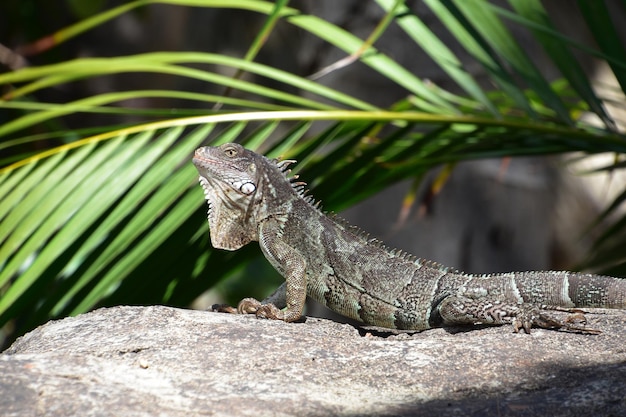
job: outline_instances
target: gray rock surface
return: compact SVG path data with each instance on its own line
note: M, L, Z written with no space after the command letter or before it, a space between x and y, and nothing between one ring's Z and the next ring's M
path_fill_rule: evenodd
M626 312L602 310L587 316L590 327L602 329L602 335L592 336L534 329L532 335L512 334L510 326L477 328L470 331L436 329L420 333L395 334L377 329L364 329L312 317L301 323L285 323L231 315L156 306L152 307L119 307L102 309L80 316L47 323L21 338L0 355L0 412L1 416L264 416L392 415L515 416L626 415Z

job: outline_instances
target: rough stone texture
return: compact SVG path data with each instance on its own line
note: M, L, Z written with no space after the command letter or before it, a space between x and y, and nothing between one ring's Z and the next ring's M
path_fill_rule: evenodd
M303 323L287 323L230 315L157 306L153 307L115 307L49 323L20 338L0 356L0 408L2 416L192 416L199 415L236 416L418 415L491 416L580 415L609 416L626 415L626 312L599 310L601 314L588 315L590 325L605 332L597 337L537 329L530 335L511 333L510 327L485 327L467 331L433 330L412 334L366 329L310 317Z

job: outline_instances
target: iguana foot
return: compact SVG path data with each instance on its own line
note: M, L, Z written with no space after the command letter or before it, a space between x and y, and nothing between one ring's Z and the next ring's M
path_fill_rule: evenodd
M212 311L234 314L255 314L257 318L273 319L278 320L285 320L284 312L274 305L270 303L264 304L253 298L245 298L239 302L237 309L227 304L215 304L211 307Z
M227 304L216 304L212 305L211 310L215 312L219 312L233 314L256 314L258 309L262 306L262 303L257 300L253 298L245 298L239 302L237 308L231 306Z
M238 304L237 311L241 314L255 314L257 318L259 318L285 321L285 312L280 309L271 303L263 303L253 298L245 298Z
M256 317L261 318L279 320L285 320L285 313L272 304L262 304L256 312Z
M546 329L561 330L578 333L587 334L600 334L601 331L594 329L586 328L586 319L582 311L573 309L571 310L564 310L572 313L564 320L552 316L537 306L530 306L520 310L515 317L512 323L514 328L514 332L518 333L520 329L524 329L525 333L530 333L532 326Z
M256 314L259 309L262 305L262 303L254 298L243 298L239 303L237 307L237 312L240 314Z
M561 327L561 322L544 313L543 314L538 306L529 306L525 308L521 308L512 321L513 328L515 333L518 333L520 329L523 329L525 333L530 334L532 326L549 329L557 329Z
M255 314L257 318L273 319L280 320L284 320L284 315L281 310L277 308L274 304L269 303L265 304L253 298L245 298L239 302L237 309L238 314Z

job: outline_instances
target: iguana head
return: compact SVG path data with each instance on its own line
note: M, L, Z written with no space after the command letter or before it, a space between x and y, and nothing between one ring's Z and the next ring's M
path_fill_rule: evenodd
M253 240L257 240L258 235L253 210L254 203L257 199L258 175L258 156L237 144L230 143L217 147L203 147L196 150L193 158L193 162L200 175L199 179L209 206L208 217L212 245L217 248L235 250L239 248Z
M276 215L281 209L282 203L291 200L299 193L303 183L291 183L296 177L286 178L287 167L293 160L274 161L233 143L228 143L217 147L203 147L196 150L193 158L193 162L200 174L200 182L209 206L208 217L212 245L217 248L235 250L254 240L258 240L258 223L261 219Z

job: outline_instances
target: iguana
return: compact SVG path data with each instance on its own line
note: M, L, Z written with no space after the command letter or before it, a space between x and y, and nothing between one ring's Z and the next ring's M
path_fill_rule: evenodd
M549 310L564 310L581 314L575 307L626 308L626 279L565 271L519 272L478 275L468 274L392 249L336 216L324 214L306 190L305 183L297 181L297 176L290 176L289 165L295 162L291 160L271 160L233 142L216 147L203 147L196 150L193 161L200 175L200 182L209 206L208 217L212 245L216 248L235 250L252 241L258 241L263 254L286 281L262 303L250 297L242 300L236 310L227 306L215 306L220 311L255 314L259 317L293 322L301 317L307 295L338 313L369 325L394 329L421 330L442 326L472 324L512 324L516 333L523 328L528 334L532 326L595 333L578 323L553 317Z

